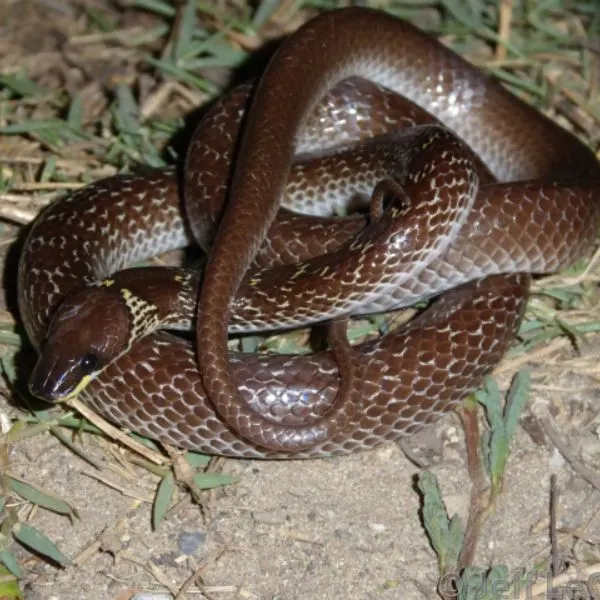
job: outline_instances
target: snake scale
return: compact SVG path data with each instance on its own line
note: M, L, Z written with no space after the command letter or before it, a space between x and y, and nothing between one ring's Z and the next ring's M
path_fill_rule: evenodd
M258 83L241 86L215 104L199 125L189 149L183 177L185 216L174 170L156 170L99 181L48 207L32 226L19 264L19 306L26 330L40 357L29 384L33 393L52 402L77 393L96 410L124 427L171 444L214 454L250 457L312 457L349 453L409 434L456 406L500 360L518 330L531 274L563 269L591 249L600 223L600 167L592 152L570 134L509 93L499 83L407 23L376 10L351 8L327 12L308 22L282 44ZM305 355L229 354L226 334L285 328L406 306L443 293L430 307L406 325L349 349L339 342L339 322L331 337L334 350ZM119 270L164 251L190 244L193 237L210 254L204 273L165 268ZM325 215L359 198L371 213L339 218ZM187 329L196 326L197 348L160 328ZM348 379L341 368L344 357L351 362Z

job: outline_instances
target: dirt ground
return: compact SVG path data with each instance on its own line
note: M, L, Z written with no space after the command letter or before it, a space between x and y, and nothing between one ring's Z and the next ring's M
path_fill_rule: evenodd
M433 598L438 574L436 559L419 520L420 499L413 486L416 469L395 444L368 453L334 460L280 462L222 461L220 469L240 476L240 483L207 496L206 518L184 493L157 532L150 530L150 503L157 481L136 468L126 479L107 470L94 474L91 468L48 437L22 445L12 460L28 479L72 501L81 513L74 523L39 510L31 520L70 556L86 555L78 566L61 571L30 558L27 599L94 600L128 597L127 590L176 590L196 571L204 583L191 587L185 598L320 599ZM506 564L514 575L522 567L546 562L549 556L548 507L550 473L557 473L559 494L558 523L566 532L560 536L560 557L573 560L574 531L583 537L579 544L580 561L588 563L597 552L599 492L575 474L550 446L535 444L522 428L513 449L503 496L480 541L477 565ZM469 499L469 484L458 425L451 420L419 442L419 448L427 447L432 472L438 476L450 515L457 512L465 522ZM597 460L585 462L593 468L598 459L598 441L594 431L579 440ZM101 476L114 483L122 492L94 479Z
M399 445L389 444L371 452L342 458L308 461L270 461L214 460L209 469L238 476L238 483L204 493L199 507L183 489L156 532L151 525L151 508L159 477L132 462L127 450L99 436L83 435L77 443L97 462L97 469L68 449L54 436L45 433L9 446L9 472L66 499L77 508L78 517L72 521L21 501L15 505L21 518L45 533L77 565L61 569L14 544L10 545L24 569L23 586L26 600L128 600L137 592L155 593L138 598L162 600L170 597L218 600L345 600L434 598L439 566L422 524L415 476L420 470ZM600 524L597 511L600 495L595 474L600 464L599 371L600 339L590 334L575 349L566 337L553 339L527 355L505 360L496 375L505 389L517 368L530 366L533 384L530 402L517 433L498 507L484 527L475 563L483 567L505 563L512 575L535 568L548 573L550 556L550 478L556 474L557 557L567 566L561 584L574 580L593 582L592 574L600 574ZM137 66L125 56L99 55L91 76L64 51L68 41L87 30L81 2L0 0L0 74L22 68L31 79L51 89L85 84L87 119L106 109L97 82L116 76L131 77ZM461 426L456 415L449 415L441 424L408 440L408 452L438 477L448 511L466 521L470 491ZM32 191L22 191L23 204L11 204L0 230L0 244L6 259L1 323L14 321L15 258L20 225L41 206ZM113 3L97 0L88 4L119 20L119 29L156 26L155 18L132 8L119 13ZM9 156L46 156L38 143L24 137L0 136L0 170ZM19 417L24 413L6 388L0 416ZM582 312L597 315L600 297L596 293ZM545 422L550 422L560 439L550 439ZM111 172L96 165L93 177ZM545 578L541 575L536 582L548 594ZM597 269L590 270L589 280L598 281ZM570 463L562 455L571 452Z

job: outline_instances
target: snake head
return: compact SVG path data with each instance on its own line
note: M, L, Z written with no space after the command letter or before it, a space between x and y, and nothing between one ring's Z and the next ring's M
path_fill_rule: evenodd
M85 288L68 296L59 307L51 320L47 336L41 346L39 358L29 380L29 389L34 396L50 402L64 401L75 396L111 362L129 349L130 319L129 314L120 292L107 286Z

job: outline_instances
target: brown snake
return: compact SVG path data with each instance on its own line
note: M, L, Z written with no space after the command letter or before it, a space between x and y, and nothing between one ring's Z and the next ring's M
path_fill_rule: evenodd
M19 272L19 303L28 334L37 348L47 336L31 385L37 395L53 400L79 389L84 376L99 373L84 390L85 400L109 418L129 428L176 445L212 453L241 456L315 456L353 452L410 433L456 405L500 359L517 330L531 272L549 272L566 266L590 248L599 226L600 168L593 154L572 136L508 93L498 83L406 23L376 11L355 8L329 12L305 25L281 47L253 94L236 159L229 201L211 252L199 294L198 347L201 377L188 342L157 331L128 346L132 331L158 322L158 304L170 325L190 324L199 278L184 271L130 271L68 297L47 329L51 314L64 296L133 262L188 242L172 171L101 181L52 206L35 222L22 255ZM405 328L354 347L361 374L352 391L357 404L342 426L331 425L339 382L335 359L327 351L308 356L227 355L227 332L305 324L324 318L396 308L455 287ZM223 203L237 137L236 113L249 92L243 88L216 107L199 128L189 152L185 176L186 204L194 232L209 246L210 231ZM401 160L418 165L401 178L402 197L365 229L364 218L319 219L282 213L270 228L282 195L294 207L298 188L320 174L321 183L312 187L312 197L340 191L368 194L381 176L377 167L356 175L372 150L393 162L399 142ZM463 139L501 183L495 185L483 166L478 168L480 187L461 222L454 209L440 208L449 190L471 178L470 154L437 127L429 126L375 141L345 154L327 152L315 161L290 168L294 152L304 153L388 133L404 126L399 115L408 109L391 93L354 77L369 79L419 103ZM299 265L271 266L283 252L278 244L285 237L295 239L283 262L308 261ZM420 267L398 278L391 267L418 257ZM96 364L117 347L130 350L113 362ZM257 268L245 274L267 232L270 242L262 247ZM350 185L327 174L332 166L349 173ZM437 189L423 206L411 202L430 187ZM426 153L433 137L446 139L448 146ZM455 172L439 162L441 156L467 170ZM377 289L364 300L357 290L368 283ZM411 122L429 122L416 108ZM405 140L417 140L424 157ZM437 232L449 240L446 245L435 242ZM391 224L397 213L402 217L400 226ZM356 305L341 299L357 295Z

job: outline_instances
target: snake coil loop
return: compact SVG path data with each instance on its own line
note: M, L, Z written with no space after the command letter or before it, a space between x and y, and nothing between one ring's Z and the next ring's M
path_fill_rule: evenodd
M517 331L531 274L557 271L580 257L592 247L600 222L600 166L592 153L574 137L510 94L497 82L410 25L376 10L353 8L329 12L309 22L283 44L258 84L242 86L216 104L201 122L190 145L183 184L189 229L181 213L179 184L172 169L117 177L95 183L54 204L36 219L19 264L19 306L28 335L41 354L30 383L35 394L52 401L80 393L92 407L123 426L168 443L213 454L254 457L311 457L352 452L409 434L454 407L498 363ZM303 356L228 354L227 333L290 327L402 307L446 292L414 321L379 338L346 348L338 323L332 327L332 351ZM181 269L120 269L164 251L190 244L189 230L210 256L200 288L200 274ZM323 214L357 197L367 198L376 190L371 217L333 218ZM191 329L197 320L197 361L190 343L158 329ZM391 190L393 198L383 211L377 210L382 193Z

